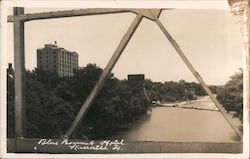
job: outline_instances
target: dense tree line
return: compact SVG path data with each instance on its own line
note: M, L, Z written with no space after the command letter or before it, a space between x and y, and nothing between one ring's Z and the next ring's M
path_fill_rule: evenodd
M150 100L152 101L171 102L182 101L189 100L193 100L197 99L197 96L204 96L207 94L206 93L199 83L192 82L186 82L185 80L181 80L178 82L172 82L174 81L167 82L161 83L163 82L153 82L150 80L145 80L145 89ZM214 86L210 86L211 91L215 94L218 92L219 88L220 87Z
M183 80L176 82L171 81L162 83L152 81L147 79L142 83L134 83L130 81L117 79L111 74L87 114L73 134L72 138L82 138L86 137L94 139L103 138L117 131L119 125L134 121L141 115L146 113L152 101L172 102L197 99L197 96L207 95L199 84L193 82L189 83ZM50 138L48 137L58 138L62 136L70 126L76 115L80 109L83 103L94 86L103 70L94 64L89 64L85 67L74 70L74 77L63 77L59 78L57 74L36 69L31 71L26 71L25 77L26 117L26 137L43 137ZM8 116L8 137L14 137L14 79L8 76L7 94ZM211 86L213 93L220 92L220 88L215 86Z
M69 77L59 78L56 74L46 72L36 69L32 71L26 71L25 82L26 110L26 131L27 137L53 137L57 138L62 136L69 127L84 101L94 86L102 71L102 69L93 64L90 64L83 68L75 70L73 77ZM79 125L78 129L74 132L73 137L77 138L81 138L86 136L90 138L95 138L102 137L102 135L112 133L119 124L130 122L142 114L145 114L149 106L142 89L129 85L127 80L118 80L111 74L83 121ZM14 137L14 80L8 76L8 137Z
M243 71L242 69L238 69L240 70L234 74L234 75L230 77L230 79L224 86L221 91L220 90L217 96L218 101L224 106L227 111L236 111L238 116L242 121L243 113Z

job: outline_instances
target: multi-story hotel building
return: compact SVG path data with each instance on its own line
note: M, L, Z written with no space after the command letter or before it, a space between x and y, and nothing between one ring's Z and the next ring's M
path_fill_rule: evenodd
M56 44L45 44L45 47L40 49L37 49L37 68L46 71L53 72L57 73L59 77L72 77L73 75L73 70L77 68L78 68L78 55L76 52L72 52L68 51L63 48L57 47L56 42L54 43Z

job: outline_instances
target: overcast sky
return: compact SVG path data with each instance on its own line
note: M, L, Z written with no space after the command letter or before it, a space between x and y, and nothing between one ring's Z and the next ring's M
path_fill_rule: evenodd
M232 15L229 11L223 10L166 10L161 13L160 19L172 36L177 42L187 57L202 77L207 84L224 84L228 80L230 76L237 72L239 67L243 67L243 45L241 23L241 17ZM104 68L131 23L136 15L132 13L120 13L116 14L89 16L33 21L25 23L25 61L26 69L32 70L36 65L36 49L44 47L44 44L57 42L58 46L71 51L76 51L79 55L79 66L83 67L90 63L95 63L100 67ZM154 22L144 18L132 38L113 70L115 77L122 79L127 78L127 74L143 73L148 78L154 81L178 81L183 79L189 82L196 80L158 27ZM8 62L13 62L13 24L8 23ZM48 11L48 9L26 9L26 12L33 12Z

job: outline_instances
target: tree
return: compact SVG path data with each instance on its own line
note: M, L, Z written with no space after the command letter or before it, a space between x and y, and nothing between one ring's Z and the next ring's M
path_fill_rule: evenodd
M196 99L196 96L199 95L197 90L200 88L200 85L196 83L189 83L184 80L180 80L179 82L173 82L173 81L161 83L162 82L153 82L149 80L145 80L145 87L148 96L151 101L156 101L158 100L164 102L172 102L188 100L192 100Z
M14 131L15 133L15 120L14 122L15 114L14 110L15 108L14 98L15 96L14 85L14 81L13 76L11 76L7 71L7 137L10 138L15 136Z
M66 130L70 125L69 125L72 120L74 116L73 109L69 103L63 99L56 96L55 93L51 87L55 87L53 86L49 87L48 81L44 80L44 79L40 81L40 79L36 77L40 76L38 71L37 75L34 75L35 72L26 72L25 85L26 105L27 113L26 111L27 121L27 137L56 137L54 136L60 137ZM49 77L47 78L50 81Z
M227 111L236 111L240 119L242 120L243 114L243 70L241 69L237 72L232 76L231 76L229 81L227 82L222 90L218 92L217 98L220 103L224 106Z
M67 77L59 78L56 74L36 69L32 71L26 71L25 76L26 115L27 119L26 125L27 131L27 137L50 138L58 138L62 136L70 126L73 120L80 109L83 103L96 83L103 70L94 64L88 64L85 68L74 69L74 77ZM96 139L102 137L103 134L109 134L115 132L117 127L121 124L133 121L136 117L145 114L149 106L142 88L140 87L130 85L127 80L118 80L111 73L102 89L99 93L86 115L74 133L72 137L77 138L86 137ZM14 80L9 78L8 79L8 136L13 137L14 133Z

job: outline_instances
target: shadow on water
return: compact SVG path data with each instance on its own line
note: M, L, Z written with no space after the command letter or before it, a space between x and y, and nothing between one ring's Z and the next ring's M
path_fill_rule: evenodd
M152 114L150 113L148 114L147 112L147 114L136 117L135 120L125 124L122 124L113 128L112 131L106 129L101 131L99 130L91 129L91 130L87 128L91 125L88 125L88 123L86 123L85 133L83 136L85 137L86 135L88 139L98 140L113 139L124 139L123 134L126 132L132 131L134 129L144 123L145 123L150 120L150 118Z

